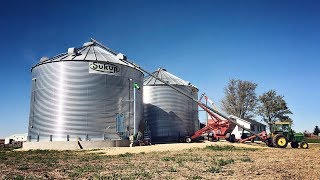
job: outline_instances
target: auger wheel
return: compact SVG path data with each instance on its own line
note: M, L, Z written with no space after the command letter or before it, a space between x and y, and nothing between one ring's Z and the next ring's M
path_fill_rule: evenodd
M186 137L185 140L185 142L190 143L192 142L192 139L190 137Z
M271 138L269 138L265 140L266 145L269 147L273 147L273 143Z

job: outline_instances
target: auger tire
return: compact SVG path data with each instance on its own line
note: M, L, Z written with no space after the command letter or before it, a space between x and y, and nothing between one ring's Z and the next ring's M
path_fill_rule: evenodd
M186 137L185 140L185 142L190 143L192 142L192 139L190 137Z
M230 133L227 133L225 137L225 140L230 142Z
M271 138L269 138L265 140L266 145L269 147L273 147L273 143Z
M180 142L178 143L184 143L185 142L185 138L181 137L180 137L178 141Z
M229 140L232 144L233 143L236 141L235 134L231 134Z

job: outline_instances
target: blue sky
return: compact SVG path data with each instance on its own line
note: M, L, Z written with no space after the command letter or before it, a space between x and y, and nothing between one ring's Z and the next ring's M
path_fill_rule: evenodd
M149 71L153 71L159 67L164 67L170 72L196 85L201 92L205 92L217 102L223 98L223 90L229 79L235 78L252 81L258 84L257 93L260 94L274 88L278 93L283 95L293 113L294 129L298 131L308 130L312 131L315 125L320 125L320 113L318 105L320 101L320 70L320 1L309 1L258 0L174 1L170 0L154 1L63 1L2 1L0 8L1 36L0 50L2 55L0 63L2 68L0 79L2 84L0 94L1 102L0 137L4 137L10 134L27 132L30 100L31 74L30 69L43 56L51 57L59 53L65 52L70 47L79 47L91 37L96 39L115 51L124 53L131 59Z

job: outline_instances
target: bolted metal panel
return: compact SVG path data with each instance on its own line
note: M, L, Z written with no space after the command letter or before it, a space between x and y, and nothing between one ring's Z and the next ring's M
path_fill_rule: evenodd
M173 89L167 86L161 84L147 85L151 78L146 78L144 81L144 92L143 96L144 106L144 117L147 122L151 132L151 137L153 141L175 141L182 137L193 135L199 128L198 109L198 105L190 99L179 93ZM195 99L199 98L198 97L198 90L194 86L190 85L176 85L175 86Z
M52 134L52 141L67 141L67 134L70 140L76 140L78 137L83 140L87 139L92 140L105 138L108 139L119 139L122 137L128 137L129 129L132 133L133 125L133 82L143 84L143 75L140 71L136 70L131 67L124 64L110 61L106 61L106 58L90 61L86 55L84 61L68 59L66 60L60 59L51 61L41 62L32 68L32 84L31 101L28 134L33 142L39 137L40 141L49 141ZM89 73L89 67L91 62L96 62L100 64L114 65L122 70L115 75L100 73ZM136 100L136 127L137 129L142 118L143 109L142 96L142 89L137 91ZM116 117L120 114L124 115L124 124L126 131L122 136L116 130ZM88 46L79 51L78 58L85 54L84 50L89 48L93 49L97 47ZM96 53L100 51L91 51Z

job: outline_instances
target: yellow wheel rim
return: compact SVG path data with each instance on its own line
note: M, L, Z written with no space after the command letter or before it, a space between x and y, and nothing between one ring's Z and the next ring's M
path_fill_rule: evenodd
M305 149L307 148L307 144L305 143L304 142L302 147Z
M285 146L286 142L286 139L284 137L280 137L282 138L279 138L277 143L278 143L279 146Z

